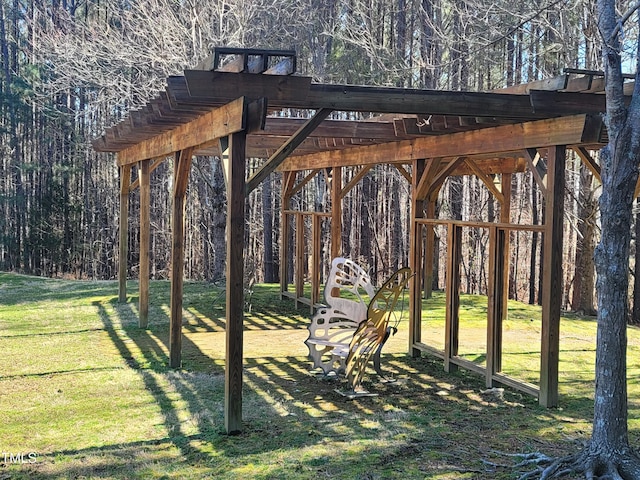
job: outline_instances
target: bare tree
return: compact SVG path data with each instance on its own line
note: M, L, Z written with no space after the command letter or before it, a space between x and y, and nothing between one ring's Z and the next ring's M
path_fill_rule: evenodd
M553 461L541 474L541 479L554 478L573 472L580 472L587 478L635 480L640 478L640 456L631 448L628 435L627 370L626 360L627 342L627 322L629 311L628 290L629 282L628 278L632 215L632 208L640 161L640 68L636 74L634 90L629 106L625 101L622 70L622 27L640 6L637 2L622 16L617 13L615 0L598 0L597 5L599 31L602 36L602 56L605 75L607 107L605 119L610 143L601 150L602 192L600 199L601 223L601 238L594 255L597 275L598 320L595 374L596 378L593 427L591 439L582 451L569 457ZM636 61L640 56L640 42L636 41Z

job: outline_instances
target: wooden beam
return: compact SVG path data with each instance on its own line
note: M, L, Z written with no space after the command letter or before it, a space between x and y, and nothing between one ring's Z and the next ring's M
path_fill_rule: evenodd
M173 180L172 225L171 277L170 320L169 342L170 356L170 367L176 369L181 368L182 326L184 256L184 240L186 193L192 159L193 149L187 149L175 153Z
M489 266L487 319L488 323L487 336L486 381L486 387L494 387L494 375L502 370L501 366L502 354L502 326L506 313L503 309L507 306L503 302L505 286L505 277L509 277L504 263L506 246L505 241L509 234L504 230L493 226L489 230Z
M359 167L357 171L350 181L342 188L340 193L340 197L343 198L348 194L348 192L352 190L360 181L373 167L373 165L369 165L367 166Z
M446 165L442 168L434 178L429 187L426 196L431 197L432 195L437 193L444 182L451 174L454 171L458 164L463 163L466 157L458 157L453 159Z
M166 158L167 157L163 156L152 160L152 162L149 168L149 174L150 174L161 165ZM136 189L140 186L140 178L137 178L136 180L129 185L128 190L132 191Z
M148 324L149 302L150 249L150 197L151 193L150 186L150 160L142 160L139 165L140 197L139 223L140 233L139 283L139 328L147 328Z
M543 90L554 91L563 90L566 88L569 76L568 74L558 76L548 79L534 81L527 83L494 90L491 92L496 93L527 94L532 90Z
M261 166L246 183L246 194L248 194L254 189L272 172L287 158L332 111L331 109L320 109L303 125L264 163Z
M410 173L405 169L403 165L399 164L394 164L395 167L399 172L409 183L410 185L412 182L412 177Z
M319 214L314 214L310 217L312 222L311 229L311 236L312 240L311 245L311 297L310 301L311 311L310 313L313 314L315 306L320 300L320 285L321 277L320 273L321 269L321 222L322 218Z
M272 108L304 108L309 109L330 108L336 110L387 113L401 113L408 114L524 118L545 118L549 114L542 114L533 110L528 97L520 95L489 93L429 90L385 87L375 87L343 85L312 84L309 77L256 75L208 71L186 70L184 74L188 87L189 94L194 98L202 98L214 103L226 103L231 98L236 98L245 95L251 98L267 97Z
M281 300L288 289L288 279L289 235L290 230L289 221L289 215L285 212L290 209L291 205L292 190L297 176L297 172L283 172L282 189L281 216L281 232L280 269L280 284Z
M542 293L541 371L540 376L540 392L539 403L548 408L557 406L558 400L558 374L560 314L562 294L562 277L563 225L566 149L562 145L549 149L548 162L548 187L545 199L545 221Z
M452 361L452 357L458 356L459 336L460 274L460 268L462 249L462 227L453 223L449 223L447 245L448 249L447 256L446 300L445 315L445 352L444 365L445 371L450 372L457 370L457 364Z
M311 181L322 169L315 169L310 172L297 184L291 187L289 193L290 197L301 191L303 187Z
M226 288L226 334L225 379L225 404L224 408L225 428L228 434L238 433L242 427L243 346L244 286L244 251L245 196L246 132L239 132L230 135L228 164L229 180L227 191L227 219Z
M119 303L126 303L128 253L128 229L129 207L129 186L131 174L131 166L123 166L119 168L120 174L120 205L119 228L119 259L118 270L119 292Z
M331 193L330 191L331 199L331 259L335 258L340 256L342 249L342 199L341 195L342 189L342 167L336 167L332 170Z
M171 155L175 152L194 147L201 148L216 142L218 138L243 130L245 126L245 110L246 102L245 98L238 98L229 103L206 113L169 131L140 142L118 152L117 161L119 166L136 163L141 160Z
M432 294L434 273L435 237L435 232L434 225L426 225L425 251L424 258L424 284L423 289L425 298L431 298ZM431 219L435 219L436 215L436 200L429 199L426 204L425 213L425 218Z
M538 186L543 194L546 195L547 189L547 175L546 168L542 162L540 153L534 148L529 148L524 151L526 161L530 169Z
M427 198L429 191L434 179L440 168L442 158L432 158L428 160L424 170L416 186L416 195L418 199L423 199Z
M573 149L581 159L585 165L591 172L598 181L598 182L602 183L601 174L601 170L600 166L591 155L587 149L583 147L577 147Z
M505 156L503 152L519 152L529 148L536 148L542 146L595 144L599 143L599 129L594 128L594 123L602 125L601 116L577 115L524 123L508 125L446 135L420 137L413 139L368 146L362 146L292 157L281 164L280 170L307 170L313 168L362 165L386 163L406 163L416 159L424 158L486 155Z
M296 309L298 306L298 299L304 297L305 259L304 252L305 254L305 228L304 215L299 211L295 216L295 268L294 283L296 299L295 303Z
M413 348L415 344L421 341L422 303L422 270L423 264L422 253L422 246L423 226L417 223L415 219L424 217L424 200L418 196L418 185L425 174L426 160L414 160L412 167L411 213L409 256L410 266L413 276L410 285L409 335L409 354L415 357L420 356L420 350Z
M505 201L501 191L495 184L492 178L490 177L484 172L481 169L471 158L465 158L465 162L469 167L474 174L483 182L488 189L501 204Z

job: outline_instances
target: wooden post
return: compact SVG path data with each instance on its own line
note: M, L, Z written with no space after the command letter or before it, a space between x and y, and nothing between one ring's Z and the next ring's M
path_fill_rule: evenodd
M288 291L288 279L289 275L288 264L289 242L289 233L290 229L289 222L289 214L285 212L291 208L291 193L296 177L297 172L289 171L283 172L282 189L281 216L281 235L280 239L281 243L280 256L280 284L281 300L284 296L283 293Z
M320 302L320 272L321 268L320 264L321 258L320 252L321 248L321 216L315 213L312 217L312 237L311 260L312 265L311 280L311 313L313 314L315 305Z
M445 348L444 363L445 371L450 372L457 370L458 366L450 361L452 357L457 356L458 352L459 336L459 313L460 295L459 291L460 283L460 264L462 248L462 227L453 223L448 223L448 247L446 291Z
M131 165L125 165L120 167L120 207L119 230L119 268L118 272L119 288L119 303L126 303L127 287L127 279L128 239L129 196L129 189L131 173Z
M335 167L332 169L331 192L331 259L341 256L342 246L342 171L342 167Z
M548 408L557 406L558 400L559 331L562 287L563 218L566 152L565 146L556 146L548 148L547 169L547 190L545 199L544 272L542 284L542 326L540 389L539 404Z
M434 271L434 259L435 237L435 225L427 225L425 227L426 231L423 278L424 283L423 287L424 293L424 298L431 298L432 294ZM425 213L425 218L434 219L436 215L436 200L429 199L426 204Z
M230 135L229 140L230 155L227 160L228 164L229 180L227 191L227 223L226 294L226 351L225 374L225 404L224 408L225 428L228 434L238 433L242 427L243 345L244 285L244 265L243 252L244 248L245 194L246 132L241 132Z
M503 321L507 320L508 312L509 278L510 260L510 232L505 232L503 248L502 253L504 257L502 260L504 272L503 276L504 286L502 290L503 294L502 303ZM512 182L512 174L504 172L501 176L501 188L503 199L501 206L500 222L511 224L511 204ZM501 364L500 367L498 371L501 371Z
M295 283L295 306L298 307L299 301L304 295L304 287L305 259L304 255L305 233L305 226L304 215L299 212L296 215L295 249L295 275L294 279Z
M176 369L181 368L182 322L184 252L184 226L185 200L193 149L186 149L175 154L174 169L174 181L172 215L172 243L171 266L170 330L169 335L170 360L170 367Z
M139 295L139 328L147 328L148 324L149 296L150 250L150 159L139 161L140 204L140 240Z
M503 306L505 284L504 277L508 276L504 266L504 247L508 234L505 230L490 226L489 235L489 267L488 290L488 305L487 318L488 322L487 335L486 380L486 387L494 387L493 375L501 371L502 347L502 322L504 317Z
M415 344L421 341L422 301L421 289L422 275L422 243L423 227L415 221L424 216L424 203L423 199L419 197L418 186L425 171L425 160L413 160L412 170L411 201L411 218L409 251L410 265L413 275L410 290L409 329L409 354L415 357L420 357L420 350L415 348Z

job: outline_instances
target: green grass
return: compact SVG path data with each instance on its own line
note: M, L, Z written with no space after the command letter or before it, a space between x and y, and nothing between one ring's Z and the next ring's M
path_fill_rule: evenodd
M118 304L116 282L61 281L0 273L0 349L3 359L0 371L0 479L191 479L195 478L250 479L501 479L514 478L514 469L489 464L511 465L515 460L499 453L542 451L548 454L570 453L589 435L592 409L595 320L571 316L562 317L560 409L543 409L530 397L507 388L502 398L485 393L482 377L462 371L446 375L439 359L407 357L407 305L396 336L384 347L383 368L397 379L396 383L380 384L372 374L366 386L380 395L348 402L333 390L344 387L344 380L330 380L310 375L305 345L308 306L296 312L290 300L280 301L276 285L256 285L252 299L252 312L245 317L243 433L237 436L224 435L224 296L216 285L186 282L184 306L183 370L168 370L169 283L151 282L150 329L137 328L137 284L130 281L128 303ZM514 377L537 382L540 324L538 308L511 301L505 329L504 370ZM484 361L486 297L461 296L461 355L480 364ZM630 430L634 443L640 435L639 403L640 331L629 328ZM444 296L438 293L424 304L423 341L436 345L443 340ZM25 464L4 463L5 455L24 454ZM35 453L35 463L29 463L28 453Z

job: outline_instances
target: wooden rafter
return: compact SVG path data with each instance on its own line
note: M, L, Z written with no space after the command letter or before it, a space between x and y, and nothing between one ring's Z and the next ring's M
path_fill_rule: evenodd
M244 129L244 114L246 102L245 98L238 98L227 105L222 106L174 129L138 143L118 152L118 164L123 165L135 163L141 160L171 155L175 152L194 147L201 148L208 144L213 144L220 138Z

